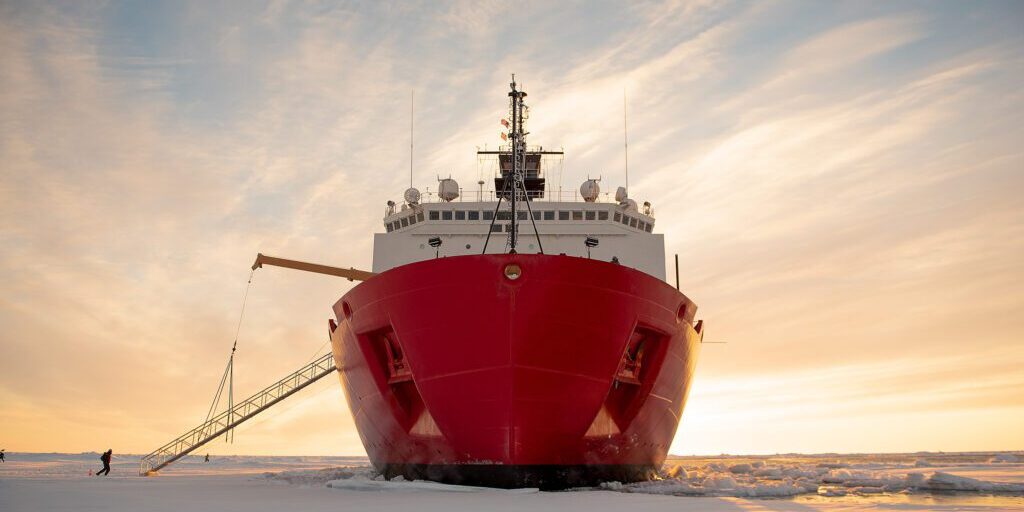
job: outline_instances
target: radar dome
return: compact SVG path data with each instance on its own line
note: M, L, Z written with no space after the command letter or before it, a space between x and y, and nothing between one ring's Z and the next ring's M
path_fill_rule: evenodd
M600 188L597 180L592 179L588 179L580 186L580 193L583 199L587 202L595 202L600 194Z
M620 203L624 202L627 198L627 191L625 187L621 186L617 188L615 196L615 200Z
M457 182L450 178L440 179L438 190L438 195L443 201L449 202L459 197L459 186Z
M405 191L404 196L405 201L409 204L415 205L419 203L421 196L420 192L415 188L411 187Z

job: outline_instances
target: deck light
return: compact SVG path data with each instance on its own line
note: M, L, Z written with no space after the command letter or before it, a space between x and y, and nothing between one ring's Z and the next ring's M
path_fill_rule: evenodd
M588 260L590 257L590 252L591 248L599 246L599 240L593 237L587 236L585 239L585 246L587 247L588 255Z
M428 244L432 247L436 249L435 258L439 257L439 248L443 243L440 237L433 237L428 240Z

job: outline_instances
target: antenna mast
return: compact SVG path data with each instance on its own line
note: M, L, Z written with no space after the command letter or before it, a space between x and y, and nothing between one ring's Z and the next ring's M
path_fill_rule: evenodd
M513 73L508 95L510 99L511 123L503 119L502 124L510 130L508 136L510 143L508 151L500 146L498 151L478 150L478 154L499 154L499 170L502 176L496 179L496 192L498 199L483 249L485 254L499 212L502 199L509 201L511 214L507 228L508 237L507 244L510 254L516 254L519 235L520 209L524 204L527 210L521 218L530 220L537 240L539 253L543 254L544 250L530 203L531 190L535 197L543 197L543 179L539 177L539 159L542 154L563 154L562 151L527 150L525 136L529 133L524 130L526 108L523 101L527 94L518 87ZM527 156L531 157L537 166L536 171L527 170ZM527 190L527 174L531 182L531 189ZM511 164L506 167L502 162Z
M413 188L413 120L415 119L416 105L416 89L409 92L409 187Z
M625 186L627 193L629 192L628 177L628 135L627 112L626 91L624 87L623 92L623 108L624 130L624 147L625 169Z
M525 149L522 112L522 99L526 96L525 92L517 90L514 74L512 74L511 90L508 95L512 98L512 148L512 172L511 176L512 181L511 206L511 226L509 242L510 253L516 253L518 229L517 206L519 195L519 186L522 178L521 174L523 153Z

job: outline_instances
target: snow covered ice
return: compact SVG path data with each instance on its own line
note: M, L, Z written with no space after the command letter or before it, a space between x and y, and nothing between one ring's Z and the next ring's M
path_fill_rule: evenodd
M448 485L427 481L384 480L369 465L365 457L242 457L214 456L208 464L199 457L189 457L151 477L137 477L139 456L115 456L111 477L90 477L89 471L99 468L99 454L8 454L8 462L0 465L0 511L68 510L155 511L203 510L260 512L274 510L392 510L409 508L422 512L464 510L601 511L612 510L850 510L873 509L929 510L1024 510L1024 465L1019 454L988 453L877 455L786 455L755 457L670 457L657 480L628 484L609 481L597 487L545 493L534 489L507 490Z

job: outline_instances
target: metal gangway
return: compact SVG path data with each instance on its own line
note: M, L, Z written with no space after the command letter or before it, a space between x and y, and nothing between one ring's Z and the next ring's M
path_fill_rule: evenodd
M293 373L203 423L142 458L140 462L140 475L144 476L155 472L181 458L293 394L337 370L331 353L327 353Z

